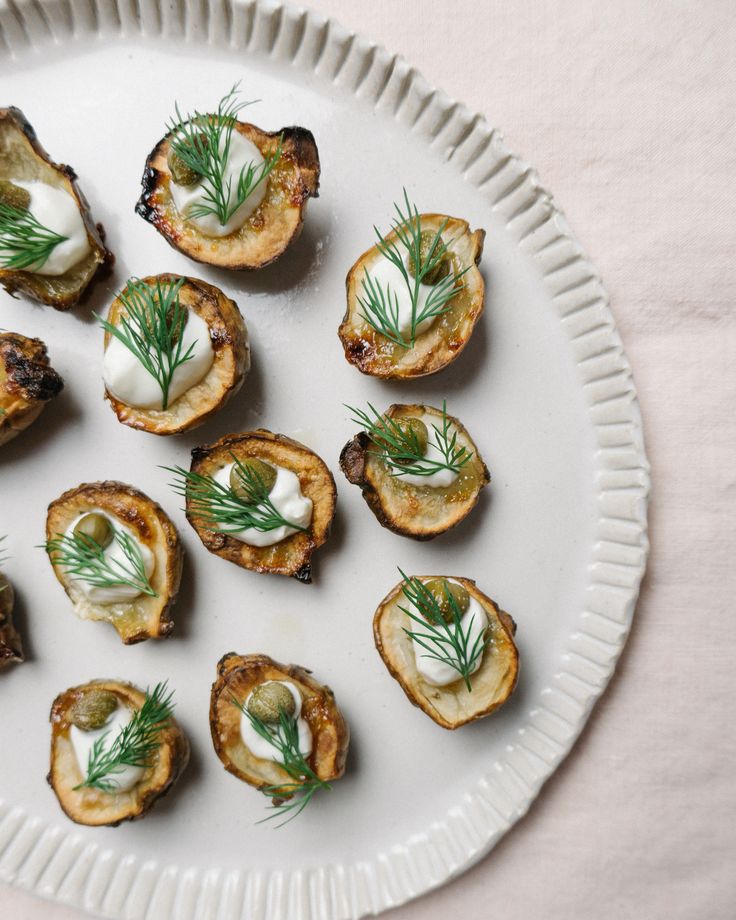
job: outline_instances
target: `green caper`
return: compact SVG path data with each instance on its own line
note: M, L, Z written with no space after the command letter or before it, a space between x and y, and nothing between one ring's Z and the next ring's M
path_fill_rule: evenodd
M249 697L247 705L248 712L254 717L259 719L265 723L279 723L281 711L289 718L293 717L296 711L296 703L290 689L282 683L275 681L268 681L257 686Z
M235 495L243 500L250 501L254 494L246 479L242 475L241 468L245 468L252 475L256 482L260 481L269 494L272 490L277 478L277 471L269 464L256 458L247 457L241 460L231 468L229 479L231 488Z
M18 210L28 210L31 200L31 195L27 190L7 180L0 180L0 203L8 207Z
M118 707L118 700L115 694L109 691L98 689L89 689L76 700L71 709L69 719L76 727L83 731L91 731L101 728L107 721L110 716Z
M451 582L444 578L433 578L424 583L424 587L429 592L439 608L444 621L451 624L454 620L453 599L461 617L468 610L470 602L469 592L462 585Z
M167 161L168 167L175 184L186 187L193 185L202 178L200 174L184 161L182 157L170 146ZM209 144L206 136L200 133L193 139L193 146L202 154Z
M437 234L430 231L423 231L420 236L420 259L422 265L426 263L432 253L433 264L430 270L423 275L422 283L436 285L450 274L452 263L452 257L447 251L441 238L437 241L437 245L433 247ZM412 277L416 277L416 267L414 257L410 253L406 267Z
M391 423L385 422L385 430L391 436L391 440L399 439L396 429L400 431L407 448L411 448L412 453L416 452L421 456L425 455L427 449L429 436L428 428L421 419L410 417L400 417L391 419ZM413 459L396 456L389 438L384 437L378 432L373 435L374 442L384 450L392 449L392 460L397 463L411 463Z
M110 545L114 537L114 530L108 518L102 514L93 512L85 515L76 523L73 533L91 548L95 549L99 546L103 549Z

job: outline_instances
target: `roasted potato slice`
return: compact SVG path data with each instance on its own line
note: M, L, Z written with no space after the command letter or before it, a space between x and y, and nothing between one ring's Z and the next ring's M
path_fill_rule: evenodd
M280 137L282 141L282 155L267 180L268 185L264 200L240 228L227 236L216 238L205 235L190 221L182 219L173 201L169 187L171 176L168 161L171 134L167 134L156 146L148 157L142 180L143 191L136 207L136 212L155 227L173 247L195 261L237 271L262 268L277 259L298 236L302 228L305 210L309 198L317 197L320 172L318 152L312 132L300 127L286 127L276 132L266 132L249 123L236 122L236 130L255 145L264 157L276 151Z
M49 505L46 528L47 541L65 533L73 521L81 515L99 509L119 521L132 531L137 539L152 552L156 564L149 581L157 596L142 594L129 602L101 603L90 600L62 565L52 565L54 573L71 600L75 613L82 619L107 621L116 629L124 644L132 644L151 638L166 638L175 626L170 612L178 592L182 573L183 552L179 537L174 525L159 505L137 489L117 481L105 481L81 485L68 491Z
M27 270L0 269L0 283L11 294L19 291L36 300L60 310L68 310L79 302L94 277L103 266L111 266L113 258L104 245L104 235L101 225L95 225L90 214L89 205L77 183L74 171L68 166L53 162L39 142L34 130L20 109L12 107L0 109L0 180L9 181L15 180L38 181L67 192L76 202L83 220L90 248L86 256L60 276L43 276Z
M14 333L0 333L0 445L9 441L34 422L48 402L59 394L64 386L62 378L50 365L46 347L42 341Z
M160 435L177 434L200 425L221 409L239 390L250 367L250 353L247 329L237 304L226 296L220 289L199 279L187 277L179 292L180 303L201 318L209 326L210 341L215 355L213 364L203 379L189 389L164 410L134 408L116 398L106 387L105 396L121 422L129 427ZM117 325L124 314L124 307L119 296L112 303L108 317L110 323ZM140 279L146 284L176 282L181 277L170 273ZM106 330L104 339L106 350L113 335Z
M513 619L477 588L473 579L452 577L483 607L489 619L490 642L483 654L481 665L470 677L471 691L459 676L457 681L444 686L436 686L426 681L417 668L415 652L411 640L403 630L422 630L399 608L407 604L400 583L382 600L374 616L373 628L376 647L390 673L398 682L411 702L420 708L442 728L453 729L489 715L505 703L516 686L519 666L519 656L514 640L516 625ZM446 576L422 576L421 581L426 582L432 579Z
M219 660L216 680L212 687L210 711L210 722L213 745L226 770L257 789L282 784L291 785L295 782L278 763L255 756L244 744L240 730L242 712L232 701L233 696L241 705L256 686L266 681L289 681L297 687L302 697L302 715L312 731L313 741L312 753L308 758L309 765L320 780L330 782L343 776L349 741L349 729L337 706L331 688L318 683L306 669L293 665L283 665L262 654L240 656L231 652ZM292 796L285 794L282 798L287 799Z
M150 763L139 782L128 791L107 792L94 788L74 788L84 781L70 736L74 707L84 695L92 691L103 691L114 694L121 704L132 710L140 710L145 700L145 693L131 684L116 680L96 680L67 690L56 698L51 709L50 718L52 728L50 770L47 778L63 810L72 821L87 826L116 826L125 821L141 818L162 797L170 790L187 765L190 752L188 740L173 717L155 738L160 745L150 757Z
M422 230L436 234L445 220L442 239L452 257L456 273L468 269L462 277L462 286L449 302L449 310L438 317L428 329L418 335L413 347L402 347L372 328L364 318L359 298L363 295L362 282L366 272L370 272L383 257L376 245L362 254L350 270L346 278L347 309L338 331L347 360L365 374L381 378L406 379L434 374L455 360L466 345L484 308L484 281L479 268L485 235L483 230L471 231L466 221L439 214L421 214L420 218ZM396 240L396 232L385 235L388 244Z
M212 476L224 466L233 462L233 456L241 461L247 458L255 458L292 471L297 475L302 493L313 502L312 518L307 532L297 532L270 546L252 546L224 533L211 529L200 519L192 508L192 501L187 496L187 518L208 550L217 555L242 567L264 574L278 574L292 576L305 583L311 582L312 568L311 559L313 552L327 541L336 506L336 489L333 476L323 460L307 447L291 438L262 429L226 436L213 444L195 448L192 452L191 471L202 476Z
M24 662L24 657L22 643L20 635L14 625L12 615L14 604L14 592L12 586L4 574L0 571L0 669L13 662Z
M464 465L455 481L448 487L417 486L391 474L391 470L380 455L380 448L373 443L366 432L361 432L345 445L340 455L340 466L348 481L361 487L364 499L382 525L398 534L419 540L429 540L447 531L466 517L477 503L481 491L490 481L489 472L469 434L456 418L446 415L447 419L457 434L457 444L473 454L471 459ZM384 415L393 419L423 417L441 427L443 416L442 411L430 406L414 404L405 405L393 404Z

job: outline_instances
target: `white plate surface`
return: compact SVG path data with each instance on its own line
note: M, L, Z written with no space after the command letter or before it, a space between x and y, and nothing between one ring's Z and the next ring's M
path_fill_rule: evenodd
M1 296L0 326L42 338L68 386L60 400L0 456L0 532L10 533L8 574L16 585L30 661L1 675L3 753L0 762L0 878L108 917L295 920L357 917L402 902L456 875L483 855L524 812L571 746L608 680L625 640L645 563L648 472L631 374L599 280L532 171L513 156L486 122L432 89L405 62L313 14L265 4L111 0L26 0L0 9L0 72L4 103L22 107L54 159L73 164L117 259L114 277L96 287L91 307L100 312L128 275L172 271L210 279L238 301L251 330L254 368L237 400L204 428L176 439L157 439L122 427L101 398L101 334L85 309L66 315ZM324 175L301 240L277 265L242 277L189 263L133 213L144 161L178 98L185 107L210 108L236 79L247 97L262 99L248 115L267 130L300 123L314 130ZM467 350L450 369L425 381L390 385L365 378L344 361L336 330L344 309L344 276L356 256L372 244L372 224L386 225L404 184L421 209L460 215L486 230L487 311ZM337 476L339 507L333 536L316 558L316 584L249 574L207 553L189 527L159 465L187 464L190 447L257 424L300 438L324 457ZM76 620L40 549L47 503L67 488L103 477L132 482L162 503L180 528L188 554L172 639L124 648L111 627ZM265 800L224 771L212 750L207 722L209 691L218 658L231 649L302 663L333 687L354 734L347 776L285 829L259 824ZM176 690L179 716L193 743L192 763L178 787L141 822L112 829L81 829L66 821L46 783L49 706L58 690L102 675L121 677L142 685L167 677ZM501 712L458 733L446 733L408 703L373 649L370 621L377 602L397 580L396 565L412 572L460 574L474 578L516 618L522 662L520 686ZM439 406L444 397L476 439L494 479L476 511L452 533L427 545L382 530L336 464L342 444L355 432L342 405L422 400Z

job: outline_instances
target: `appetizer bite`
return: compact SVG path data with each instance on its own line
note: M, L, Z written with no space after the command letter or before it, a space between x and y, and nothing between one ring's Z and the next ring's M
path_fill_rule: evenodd
M399 683L410 701L443 728L454 729L492 713L505 703L514 689L518 678L519 656L514 641L516 626L513 619L477 588L474 581L466 578L438 576L407 577L402 571L402 580L382 601L374 615L373 628L376 647L390 673Z
M78 303L94 276L103 265L111 263L112 257L104 245L102 227L93 223L88 203L78 186L75 173L70 167L53 162L38 141L33 128L18 107L0 108L0 282L10 294L19 291L36 300L60 310L66 310Z
M50 771L47 778L64 812L75 823L91 826L118 826L122 821L139 819L172 787L189 761L189 743L173 716L173 693L167 692L166 682L145 693L131 684L115 680L95 680L69 689L55 698L50 715L52 730Z
M49 504L46 528L46 549L55 574L71 601L75 612L80 619L103 620L112 624L125 644L133 644L151 638L163 638L169 635L174 625L170 611L178 592L182 572L183 552L175 526L159 505L137 489L119 482L107 481L79 485Z
M246 326L237 305L214 286L197 279L166 274L140 279L131 279L113 302L107 318L99 320L105 330L103 372L106 397L122 424L159 435L176 434L197 426L221 409L240 388L251 363Z
M311 582L313 552L327 540L336 506L336 490L333 477L323 460L307 447L283 435L258 428L253 431L227 436L214 443L193 449L191 469L169 468L175 477L172 488L186 499L187 518L202 542L209 551L244 568L264 574L288 575L306 583Z
M265 655L237 655L231 652L220 660L211 693L210 722L214 748L225 769L271 798L274 810L268 817L288 815L293 818L304 809L316 791L330 789L330 783L343 775L349 742L349 729L336 704L331 688L319 684L306 669L293 665L282 665Z
M181 114L177 105L166 135L149 154L142 181L143 191L135 211L154 226L171 245L193 260L233 270L258 269L276 260L300 234L307 202L318 194L320 164L313 134L302 127L286 127L276 132L266 132L252 124L239 121L236 115L251 102L238 102L238 83L221 100L216 112Z
M59 395L64 385L62 378L50 365L46 347L42 341L14 333L0 332L0 446L11 440L35 421L49 401Z
M341 450L340 467L350 482L361 487L364 499L382 525L398 534L420 540L431 539L453 527L466 517L476 504L481 491L490 481L488 470L471 438L457 419L447 414L444 402L442 410L422 405L393 405L382 415L369 403L369 412L350 407L354 422L364 428Z
M471 231L467 221L439 214L419 214L404 190L404 210L395 203L397 215L387 236L376 229L378 243L360 257L346 276L347 310L338 331L347 360L365 374L382 378L412 378L436 373L452 362L465 347L484 308L484 280L477 266L480 262L485 234L483 230Z
M0 669L11 663L24 661L24 656L21 638L13 622L12 615L14 604L14 594L12 586L4 574L0 570ZM0 539L0 567L7 560L3 552L4 535Z

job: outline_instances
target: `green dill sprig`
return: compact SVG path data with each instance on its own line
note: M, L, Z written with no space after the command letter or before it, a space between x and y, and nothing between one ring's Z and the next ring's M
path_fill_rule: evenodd
M436 598L418 577L409 577L399 568L403 580L402 591L404 596L418 613L413 612L410 608L399 605L399 609L415 623L422 627L421 631L404 628L405 634L426 650L423 656L438 661L452 667L463 680L469 692L473 692L469 678L476 669L479 660L490 643L491 637L489 628L483 629L471 645L472 619L465 631L461 623L463 615L457 601L445 583L444 589L452 616L451 623L445 620L442 609Z
M469 265L458 272L453 270L432 286L424 304L420 305L420 295L424 282L448 256L448 250L442 236L447 224L447 218L443 221L427 246L422 245L422 226L420 214L404 189L404 211L399 204L393 203L397 216L392 222L393 239L389 239L374 225L378 241L376 247L382 256L397 268L411 300L412 312L408 340L399 327L399 296L387 283L385 288L366 270L362 280L362 294L356 298L362 309L361 316L372 328L398 346L409 349L415 345L418 327L427 320L444 314L450 309L449 302L463 287L462 278L468 270ZM408 268L413 265L413 274Z
M105 548L88 535L75 533L67 534L58 534L43 545L53 565L62 566L71 577L94 587L108 588L120 586L129 586L143 594L153 597L159 597L146 575L144 562L138 543L126 531L115 529L114 539L123 552L124 560L113 559L105 554Z
M196 340L184 351L183 330L187 320L187 308L180 303L179 292L186 279L180 278L174 281L163 281L158 278L152 286L138 279L131 278L118 296L124 308L117 325L97 316L98 321L106 331L117 339L133 354L143 367L156 381L162 391L162 410L168 409L170 387L176 370L193 357Z
M240 481L243 496L236 494L232 488L216 481L212 476L204 475L178 467L162 467L177 477L170 485L175 492L187 500L189 512L200 520L203 525L214 531L227 534L251 528L261 532L269 532L282 526L306 533L308 529L283 517L270 499L268 489L262 478L254 469L247 467L231 454L232 459Z
M197 110L182 116L177 102L175 106L175 118L170 119L167 129L171 136L171 149L188 168L200 177L204 201L190 209L187 216L196 218L214 214L220 223L224 226L256 188L266 180L282 156L283 142L280 137L276 149L258 166L252 161L243 166L233 189L232 177L225 176L238 113L254 101L238 101L239 82L221 99L216 113L202 113Z
M44 226L29 210L14 207L0 202L0 269L38 271L47 261L55 247L68 239Z
M110 732L105 733L95 740L89 755L85 779L73 789L94 788L107 793L114 793L119 786L111 777L121 772L125 766L141 767L145 768L151 766L151 758L160 746L159 734L169 726L173 711L173 692L167 692L167 681L156 685L153 691L147 690L143 706L134 712L129 723L121 729L107 749L105 745Z
M393 477L399 477L407 473L419 476L430 476L442 470L449 470L458 475L474 454L464 446L458 444L458 434L447 417L446 401L443 401L441 422L438 426L432 423L430 436L433 444L442 455L442 459L427 458L414 428L400 426L397 420L379 413L372 404L368 403L371 415L360 409L345 405L353 414L352 422L361 426L373 442L382 449L366 451L383 459Z
M300 750L297 721L279 708L279 721L272 726L250 713L245 704L231 696L231 701L249 721L254 730L278 752L281 766L293 781L262 787L261 791L272 799L272 813L257 823L288 815L287 819L275 826L280 827L299 815L307 806L316 792L321 789L331 790L330 784L319 778L309 765Z

